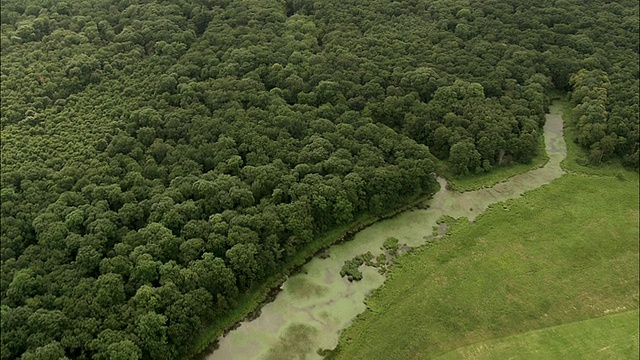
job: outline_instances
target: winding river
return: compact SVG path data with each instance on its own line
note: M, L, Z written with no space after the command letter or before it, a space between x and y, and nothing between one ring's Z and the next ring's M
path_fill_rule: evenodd
M391 236L399 239L400 243L412 247L423 245L431 235L438 219L445 215L456 218L467 217L471 222L491 204L520 196L525 192L549 183L563 174L560 164L567 154L563 134L562 113L560 104L556 103L550 107L544 128L545 145L549 160L544 166L513 177L492 187L463 193L447 190L445 179L439 178L441 189L427 202L430 208L406 211L392 218L377 223L359 232L351 241L331 247L326 258L314 258L304 266L299 273L289 278L282 286L282 290L273 301L264 306L259 317L251 321L246 321L219 340L219 346L206 360L281 359L320 359L317 349L333 349L337 344L341 330L347 327L356 316L364 311L366 295L383 284L385 277L372 267L363 267L363 280L352 283L339 275L344 262L369 251L375 256L382 252L381 247L384 241Z

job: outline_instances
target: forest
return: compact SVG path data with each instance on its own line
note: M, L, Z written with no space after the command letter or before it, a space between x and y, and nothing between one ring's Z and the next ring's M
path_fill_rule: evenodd
M639 161L639 7L637 1L517 0L349 1L327 0L135 0L1 0L1 193L0 359L177 359L191 354L194 338L235 307L239 297L281 270L284 263L313 239L360 216L381 214L405 203L411 196L433 194L439 186L435 177L442 166L457 175L476 174L517 163L527 163L540 151L539 142L551 94L568 93L577 114L578 145L588 150L583 165L617 162L637 170Z

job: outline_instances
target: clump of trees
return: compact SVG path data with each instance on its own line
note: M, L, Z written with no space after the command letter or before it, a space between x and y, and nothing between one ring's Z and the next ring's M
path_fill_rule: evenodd
M622 94L615 92L613 101L609 99L609 94L612 84L607 73L600 69L588 70L582 69L572 76L571 81L574 90L570 96L575 108L577 136L574 141L585 148L589 149L588 158L588 163L596 165L615 157L622 158L624 164L633 167L638 167L639 146L638 139L638 123L627 121L624 117L634 117L638 120L638 102L633 100L633 94L626 89ZM637 89L638 82L637 78L635 84ZM631 95L631 99L623 98Z
M514 162L528 162L536 153L549 90L571 91L578 115L579 143L589 149L591 163L620 158L630 166L638 166L638 4L630 1L581 4L564 1L457 2L414 2L274 1L81 1L7 1L0 11L2 164L0 200L0 237L1 358L172 359L188 354L198 333L236 305L237 297L273 274L317 236L364 213L379 213L404 202L410 195L432 193L438 187L434 177L435 159L444 160L457 175L485 171Z

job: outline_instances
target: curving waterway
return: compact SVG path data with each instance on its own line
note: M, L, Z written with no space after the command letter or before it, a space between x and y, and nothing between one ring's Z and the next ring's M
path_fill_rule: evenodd
M389 237L396 237L400 243L412 247L423 245L431 235L438 219L446 215L454 218L465 217L472 221L491 204L520 196L525 192L549 183L563 174L560 164L566 155L566 147L563 135L562 113L561 106L556 103L550 107L544 128L545 145L549 160L544 166L513 177L492 187L463 193L447 190L445 179L439 178L441 189L427 202L429 209L409 210L392 218L378 222L359 232L351 241L330 247L327 258L314 258L302 267L301 271L287 280L273 302L264 305L259 318L241 323L239 327L220 339L218 348L206 360L283 359L321 359L317 349L332 349L337 345L340 331L348 326L355 317L366 309L365 300L366 295L383 284L385 277L372 267L364 267L362 281L350 282L339 274L345 261L369 251L375 256L381 253L382 244Z

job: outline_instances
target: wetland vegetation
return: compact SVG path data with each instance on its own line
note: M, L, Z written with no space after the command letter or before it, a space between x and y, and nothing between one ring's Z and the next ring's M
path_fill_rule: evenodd
M373 265L395 249L386 239L398 238L398 253L431 241L434 249L442 245L430 236L442 215L473 220L492 204L553 182L534 193L554 194L564 150L559 108L549 101L559 93L568 93L566 117L569 153L564 170L606 176L581 183L571 174L557 183L578 201L583 188L605 201L610 194L596 192L597 185L617 196L638 181L638 5L636 1L472 1L212 0L78 0L2 0L0 19L1 76L0 307L0 359L170 359L194 357L248 315L252 319L221 340L213 356L285 357L298 352L317 358L338 344L338 332L366 309L365 295L382 284L385 272L367 265L348 270L362 280L350 282L338 274L345 262L371 251ZM469 192L452 192L436 173L450 178L451 187ZM461 221L446 231L461 232L469 225ZM282 286L283 290L260 311L260 305ZM250 349L246 354L231 350L234 342ZM392 266L392 280L400 273L401 262ZM253 327L255 337L236 337ZM350 351L345 342L336 356Z

